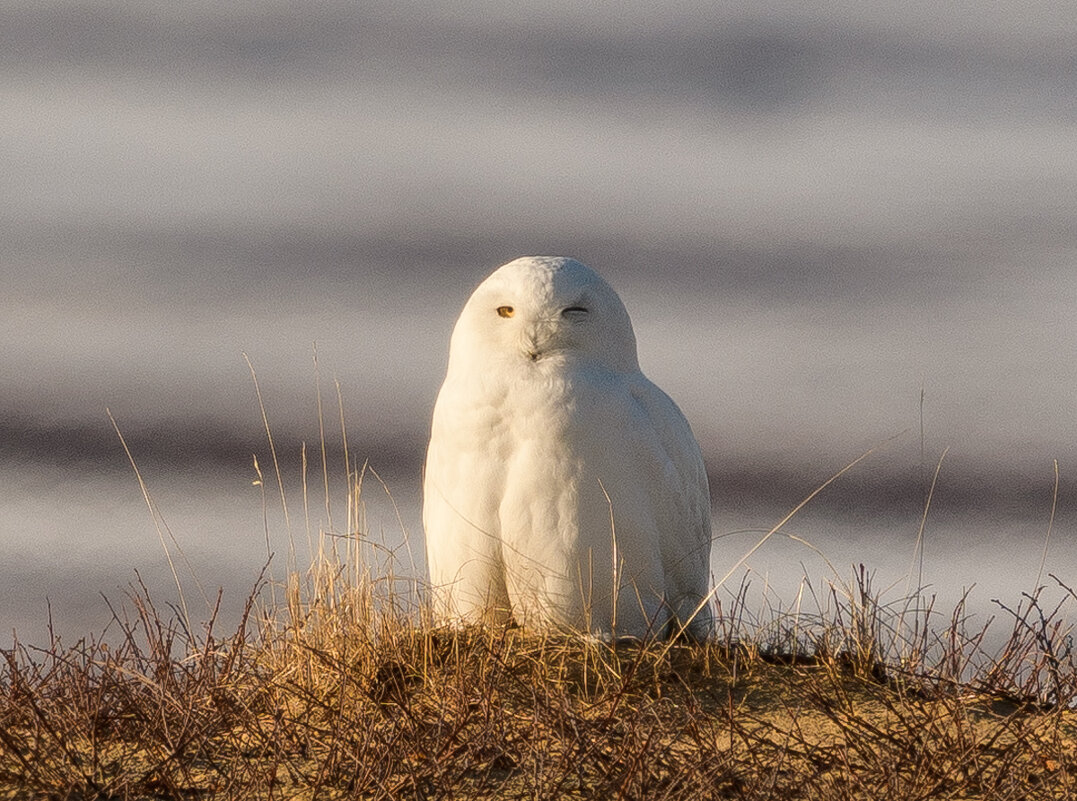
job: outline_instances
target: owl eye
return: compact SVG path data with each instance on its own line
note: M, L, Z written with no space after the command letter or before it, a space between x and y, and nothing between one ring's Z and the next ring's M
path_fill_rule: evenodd
M511 318L515 312L514 307L505 305L507 306L499 306L496 311L500 317L505 318Z
M572 319L577 319L581 318L589 313L589 311L586 307L577 305L578 306L572 306L565 308L562 312L562 316Z

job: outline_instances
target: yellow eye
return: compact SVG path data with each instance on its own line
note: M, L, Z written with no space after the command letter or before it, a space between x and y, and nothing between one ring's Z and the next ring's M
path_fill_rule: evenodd
M501 306L497 308L497 312L501 318L511 318L514 314L514 308L511 306Z

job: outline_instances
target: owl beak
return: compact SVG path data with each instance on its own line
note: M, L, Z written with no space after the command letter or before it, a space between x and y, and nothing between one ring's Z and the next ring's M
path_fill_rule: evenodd
M531 335L526 338L523 350L525 355L530 361L535 362L542 356L543 350L538 341L538 336Z
M543 354L544 350L541 341L540 332L531 330L525 338L523 344L523 351L525 355L530 361L535 362L539 360Z
M540 320L528 327L522 341L522 351L530 361L535 362L542 358L552 350L556 350L561 346L559 334L556 325L557 320Z

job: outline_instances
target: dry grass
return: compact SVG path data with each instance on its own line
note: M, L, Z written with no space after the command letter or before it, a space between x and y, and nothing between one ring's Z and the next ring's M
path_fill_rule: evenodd
M385 580L348 578L341 565L323 559L304 576L293 575L280 609L263 608L255 591L241 623L229 636L217 637L211 624L197 637L184 629L179 615L162 616L143 586L136 587L114 617L123 637L111 647L98 641L5 651L0 683L0 796L11 798L700 798L784 799L1065 798L1077 794L1077 674L1059 607L1044 608L1034 595L1012 614L1012 635L992 658L983 653L983 632L964 632L960 610L940 633L927 634L931 612L882 605L861 571L850 598L835 594L829 619L806 615L758 624L739 603L747 588L730 599L720 636L708 644L609 644L579 638L535 637L513 628L444 630L423 622L416 608L402 608Z

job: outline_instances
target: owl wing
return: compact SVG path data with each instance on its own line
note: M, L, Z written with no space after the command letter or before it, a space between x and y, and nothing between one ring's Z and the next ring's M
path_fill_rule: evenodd
M659 528L659 544L665 583L665 600L681 624L692 636L705 637L712 628L710 604L704 603L709 591L711 535L711 508L708 481L700 448L685 417L672 399L643 375L630 383L630 394L651 423L654 444L657 449L655 465L661 472L651 483L652 502Z

